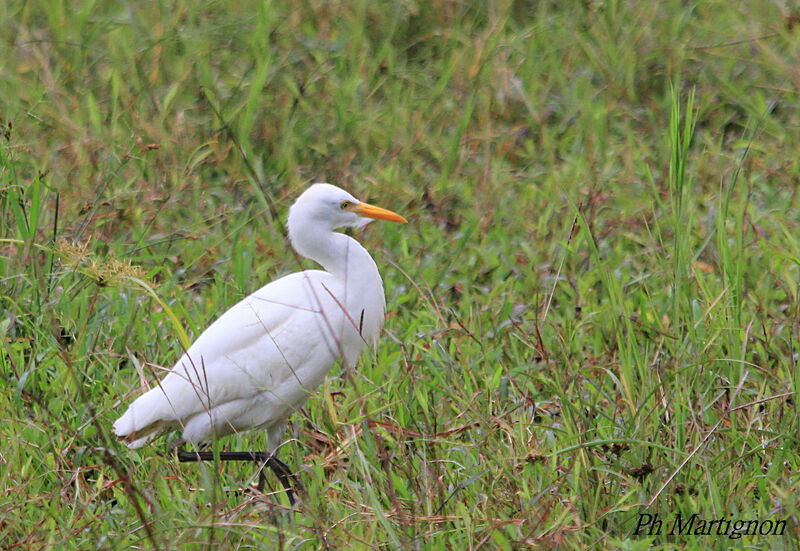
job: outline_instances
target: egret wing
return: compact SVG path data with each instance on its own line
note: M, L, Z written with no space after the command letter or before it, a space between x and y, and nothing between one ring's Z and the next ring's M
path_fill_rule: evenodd
M327 272L310 270L292 274L268 284L236 304L207 328L181 357L166 377L156 386L136 400L114 426L116 433L130 440L141 439L143 435L170 426L179 426L194 416L212 411L227 404L244 403L257 398L267 419L283 410L290 411L321 381L337 355L334 328L340 326L344 316L332 297L328 286L337 284Z

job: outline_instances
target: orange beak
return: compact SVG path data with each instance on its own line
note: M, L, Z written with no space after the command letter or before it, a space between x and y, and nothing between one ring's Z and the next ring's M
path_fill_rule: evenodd
M366 203L357 203L352 209L353 212L360 216L368 218L404 223L408 221L403 217L389 210Z

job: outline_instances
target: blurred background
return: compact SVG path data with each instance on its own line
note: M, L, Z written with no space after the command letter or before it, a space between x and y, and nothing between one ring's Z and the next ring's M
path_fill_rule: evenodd
M788 535L737 540L755 545L790 546L798 534L797 416L800 254L800 97L800 12L792 2L634 1L166 1L149 2L10 0L0 5L0 355L2 436L0 518L5 545L32 548L201 547L484 549L616 547L706 545L702 539L632 536L639 510L723 518L789 519ZM408 227L374 224L357 236L373 254L385 280L388 317L382 343L350 380L333 377L294 421L283 458L299 468L309 494L300 513L287 513L283 500L236 491L252 482L249 466L178 466L163 443L132 453L110 439L110 422L141 386L178 357L180 327L192 337L248 292L300 266L283 238L286 209L307 184L324 180L409 218ZM259 448L263 435L228 438L225 449Z

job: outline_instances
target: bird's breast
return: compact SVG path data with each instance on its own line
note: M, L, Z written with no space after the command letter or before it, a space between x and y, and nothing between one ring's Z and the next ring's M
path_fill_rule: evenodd
M320 281L320 288L327 299L323 301L322 313L320 317L324 332L329 335L337 351L337 357L341 357L349 367L353 367L360 352L368 344L373 344L377 338L383 323L385 306L382 285L367 284L350 281L345 282L338 280L332 287Z

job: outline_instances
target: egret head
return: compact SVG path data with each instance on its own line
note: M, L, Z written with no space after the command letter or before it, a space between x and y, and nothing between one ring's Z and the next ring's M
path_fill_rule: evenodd
M399 222L407 222L402 216L388 210L359 201L349 193L333 185L325 183L316 183L311 186L302 194L298 198L289 211L289 227L294 226L293 222L317 223L322 224L331 230L344 227L362 227L374 219L378 219Z

